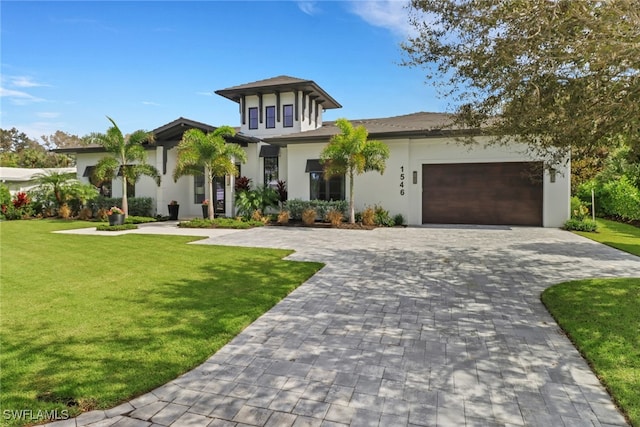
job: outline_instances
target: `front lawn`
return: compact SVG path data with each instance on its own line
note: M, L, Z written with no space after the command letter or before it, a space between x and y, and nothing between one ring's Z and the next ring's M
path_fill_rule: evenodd
M5 415L7 410L56 411L68 410L73 416L84 410L110 407L163 384L203 362L253 321L320 269L322 264L287 261L282 259L291 251L185 244L197 238L180 236L127 235L109 237L54 234L50 231L94 225L80 222L33 220L0 223L1 257L0 344L2 348L0 359L1 409ZM3 423L20 424L3 416Z
M571 339L609 391L618 405L627 416L633 426L640 427L640 278L624 278L620 279L592 279L562 283L549 288L542 293L542 300L558 323ZM599 242L640 256L640 229L629 225L607 220L598 219L598 233L575 232L575 233Z
M577 234L599 242L633 254L640 257L640 228L631 225L609 220L601 219L597 219L598 228L598 232L593 233L589 232L574 232Z
M634 426L640 426L640 279L591 279L564 283L548 288L542 295L542 300L562 328L587 360L619 406L626 414Z

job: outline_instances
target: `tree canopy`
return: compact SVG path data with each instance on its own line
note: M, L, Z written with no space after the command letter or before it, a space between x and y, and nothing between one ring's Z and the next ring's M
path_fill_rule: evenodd
M355 127L345 118L336 119L336 125L342 132L333 136L323 150L320 157L325 173L325 179L333 176L346 174L349 178L349 198L350 222L355 224L354 183L355 176L368 171L376 171L382 174L386 167L386 161L389 157L390 153L388 146L380 141L368 140L368 132L363 125Z
M455 124L470 127L485 126L487 132L495 136L493 142L504 142L507 136L530 145L534 153L556 162L573 147L588 153L610 146L616 146L621 137L632 144L640 139L640 2L636 0L539 0L517 1L487 0L412 0L410 7L411 22L417 33L401 45L407 55L403 65L425 67L428 78L441 85L442 95L449 97L455 108Z
M238 170L233 160L246 161L246 152L237 144L227 143L225 137L235 136L235 130L229 126L221 126L206 134L201 129L190 129L184 132L182 139L177 148L177 163L173 173L174 182L183 175L205 175L207 180L209 196L211 200L208 206L208 215L210 219L214 219L215 194L213 188L213 182L216 177L222 177L228 175L238 175Z
M128 214L127 183L134 184L143 175L151 177L160 185L160 174L156 168L146 162L147 154L143 144L154 142L154 134L141 130L137 130L130 134L124 135L112 118L106 117L113 125L107 129L106 133L93 133L86 139L90 142L101 145L110 155L104 157L97 162L93 175L99 180L114 180L118 175L122 175L122 209L127 216Z

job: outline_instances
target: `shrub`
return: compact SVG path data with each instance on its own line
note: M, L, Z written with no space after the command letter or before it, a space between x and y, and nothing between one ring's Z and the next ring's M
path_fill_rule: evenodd
M316 210L311 208L306 208L302 213L302 220L305 225L311 225L315 222L316 216Z
M265 225L259 221L246 221L230 218L223 218L207 219L197 218L189 221L182 221L178 223L178 226L182 228L221 228L242 229L246 229Z
M586 218L582 219L572 218L567 220L564 225L564 229L571 231L593 232L597 231L597 226L596 222L590 219Z
M585 219L589 213L589 209L576 195L571 198L571 217L580 220Z
M96 226L96 230L99 231L123 231L127 230L136 229L138 228L138 226L134 224L130 224L114 225L113 226L106 224L100 224Z
M344 216L342 212L334 209L331 209L326 215L326 219L333 225L331 226L338 227L342 223L343 219Z
M403 215L399 213L400 214L396 214L393 218L394 224L397 226L401 226L405 224L405 220Z
M395 222L387 210L383 209L380 205L375 205L374 210L374 221L375 225L387 227L395 226Z
M128 214L132 216L153 217L153 199L149 197L130 197L128 200ZM90 202L91 211L97 212L101 209L108 209L112 206L122 206L122 198L109 198L101 196ZM95 217L99 217L97 213Z
M367 207L362 213L362 224L367 226L371 226L375 225L375 210L371 207Z
M19 192L11 198L9 193L9 201L0 206L1 217L8 220L14 220L27 218L33 216L33 211L30 198L25 192ZM6 200L6 195L2 195L3 200Z
M69 219L71 216L72 211L68 204L64 203L58 210L58 216L63 219Z
M134 216L127 216L125 219L125 224L137 224L155 222L157 221L157 219L152 217Z
M86 208L86 207L81 209L78 215L78 219L81 220L86 221L92 218L93 214L93 213L90 208Z
M292 219L299 220L302 218L302 213L307 209L311 209L316 210L317 218L324 219L330 210L336 210L346 214L348 209L348 202L343 200L335 201L312 200L308 201L304 201L300 199L293 199L288 201L284 204L284 208L290 212L290 216Z
M286 186L286 182L282 180L278 180L277 182L276 191L278 195L279 202L282 203L286 202L288 197L288 192Z
M591 201L591 190L593 189L595 197L595 208L597 216L620 218L626 220L640 220L640 190L633 186L629 178L623 175L619 179L603 182L595 180L591 180L580 185L577 191L577 196L588 205Z
M283 211L280 211L277 218L277 222L280 224L286 224L289 222L290 216L289 212L285 210L281 210Z
M251 183L251 179L245 176L242 176L235 179L235 192L237 193L250 190Z

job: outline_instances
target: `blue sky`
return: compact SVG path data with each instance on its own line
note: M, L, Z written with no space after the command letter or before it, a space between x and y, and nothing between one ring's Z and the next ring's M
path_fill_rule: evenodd
M2 1L0 5L1 69L1 104L0 127L7 129L15 127L34 138L60 130L81 136L93 132L104 132L108 127L107 115L113 118L125 133L140 129L152 130L182 116L216 126L239 124L238 105L215 94L215 90L281 75L313 80L344 106L340 109L327 111L325 120L385 117L421 111L446 111L447 100L438 99L434 87L426 82L424 70L399 66L404 56L399 46L410 32L404 0L370 1L205 1L183 2L155 1L127 2Z

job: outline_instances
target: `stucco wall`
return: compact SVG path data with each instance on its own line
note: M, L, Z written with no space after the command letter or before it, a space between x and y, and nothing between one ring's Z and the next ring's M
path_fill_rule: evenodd
M527 156L523 146L515 145L508 147L479 145L472 148L459 145L452 140L443 138L433 139L401 139L384 141L388 144L391 154L383 176L373 171L355 177L354 189L356 209L361 210L368 206L379 204L393 215L401 212L410 225L422 224L422 164L439 163L461 163L531 161L535 160ZM544 173L543 225L547 227L560 227L569 216L570 178L570 164L558 170L554 183L550 182L549 172ZM325 144L316 143L312 144L293 144L288 146L287 166L288 174L289 198L309 199L309 173L305 172L306 160L311 159L318 159L321 151ZM347 180L347 196L349 184Z

